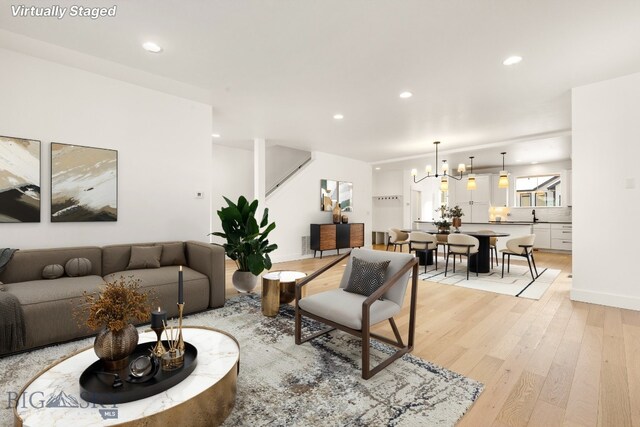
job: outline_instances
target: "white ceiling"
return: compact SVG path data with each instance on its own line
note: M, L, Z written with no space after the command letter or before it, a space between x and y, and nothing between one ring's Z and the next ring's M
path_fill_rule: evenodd
M559 135L557 151L568 157L570 141L566 131L571 128L570 88L640 71L640 0L485 0L469 1L415 0L146 0L103 2L83 1L82 5L118 6L117 17L94 20L78 18L13 18L10 13L15 0L0 0L0 28L6 30L204 89L214 111L214 130L223 136L217 143L240 144L258 136L297 148L321 150L373 162L419 155L432 149L431 142L439 139L448 150L487 144L491 147L528 147L522 155L541 156L534 147ZM140 49L142 41L155 40L165 51L155 56ZM512 53L525 57L522 63L508 68L501 62ZM397 95L407 89L415 94L405 101ZM346 117L340 122L331 118L338 111ZM62 0L54 3L69 6L79 2Z

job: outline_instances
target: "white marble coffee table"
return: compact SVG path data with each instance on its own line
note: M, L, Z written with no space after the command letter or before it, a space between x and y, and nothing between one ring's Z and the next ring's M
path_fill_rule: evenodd
M80 398L79 375L97 359L92 347L76 353L46 368L26 385L16 402L14 413L16 426L96 426L127 425L208 426L221 424L233 409L236 393L236 380L239 368L239 346L235 338L225 332L203 327L184 327L183 332L184 339L198 349L197 365L193 373L178 384L161 393L141 400L113 405L102 405L87 402ZM155 332L140 333L139 343L155 341Z

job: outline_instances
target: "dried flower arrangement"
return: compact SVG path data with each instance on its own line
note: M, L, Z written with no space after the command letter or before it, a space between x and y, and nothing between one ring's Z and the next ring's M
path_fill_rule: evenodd
M83 293L85 303L76 308L75 315L80 324L84 323L93 330L105 327L115 333L123 329L134 320L139 322L148 321L150 316L151 306L148 302L150 291L143 292L139 290L141 280L122 277L106 284L104 290L99 293Z

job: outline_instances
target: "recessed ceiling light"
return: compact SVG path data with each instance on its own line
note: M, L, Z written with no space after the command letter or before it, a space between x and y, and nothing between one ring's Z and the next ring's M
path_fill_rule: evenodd
M212 135L213 138L220 138L221 136L220 134L214 133Z
M375 170L381 170L381 167L375 167Z
M522 61L523 58L519 56L511 56L509 57L503 61L503 64L508 66L516 64Z
M522 160L520 159L516 159L516 162L522 162Z
M147 51L153 53L158 53L162 52L163 49L157 44L149 41L142 44L143 48Z
M334 114L333 118L337 120L341 120L345 117L341 114Z
M538 164L540 162L536 161L532 161L531 164L534 165Z
M408 91L405 91L399 94L400 98L406 99L412 97L413 94L412 93Z

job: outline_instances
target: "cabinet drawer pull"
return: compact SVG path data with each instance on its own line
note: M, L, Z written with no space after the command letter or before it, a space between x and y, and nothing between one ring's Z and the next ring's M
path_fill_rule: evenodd
M562 243L572 243L572 241L562 241Z
M570 231L563 231L562 233L566 234L570 234L572 232Z

